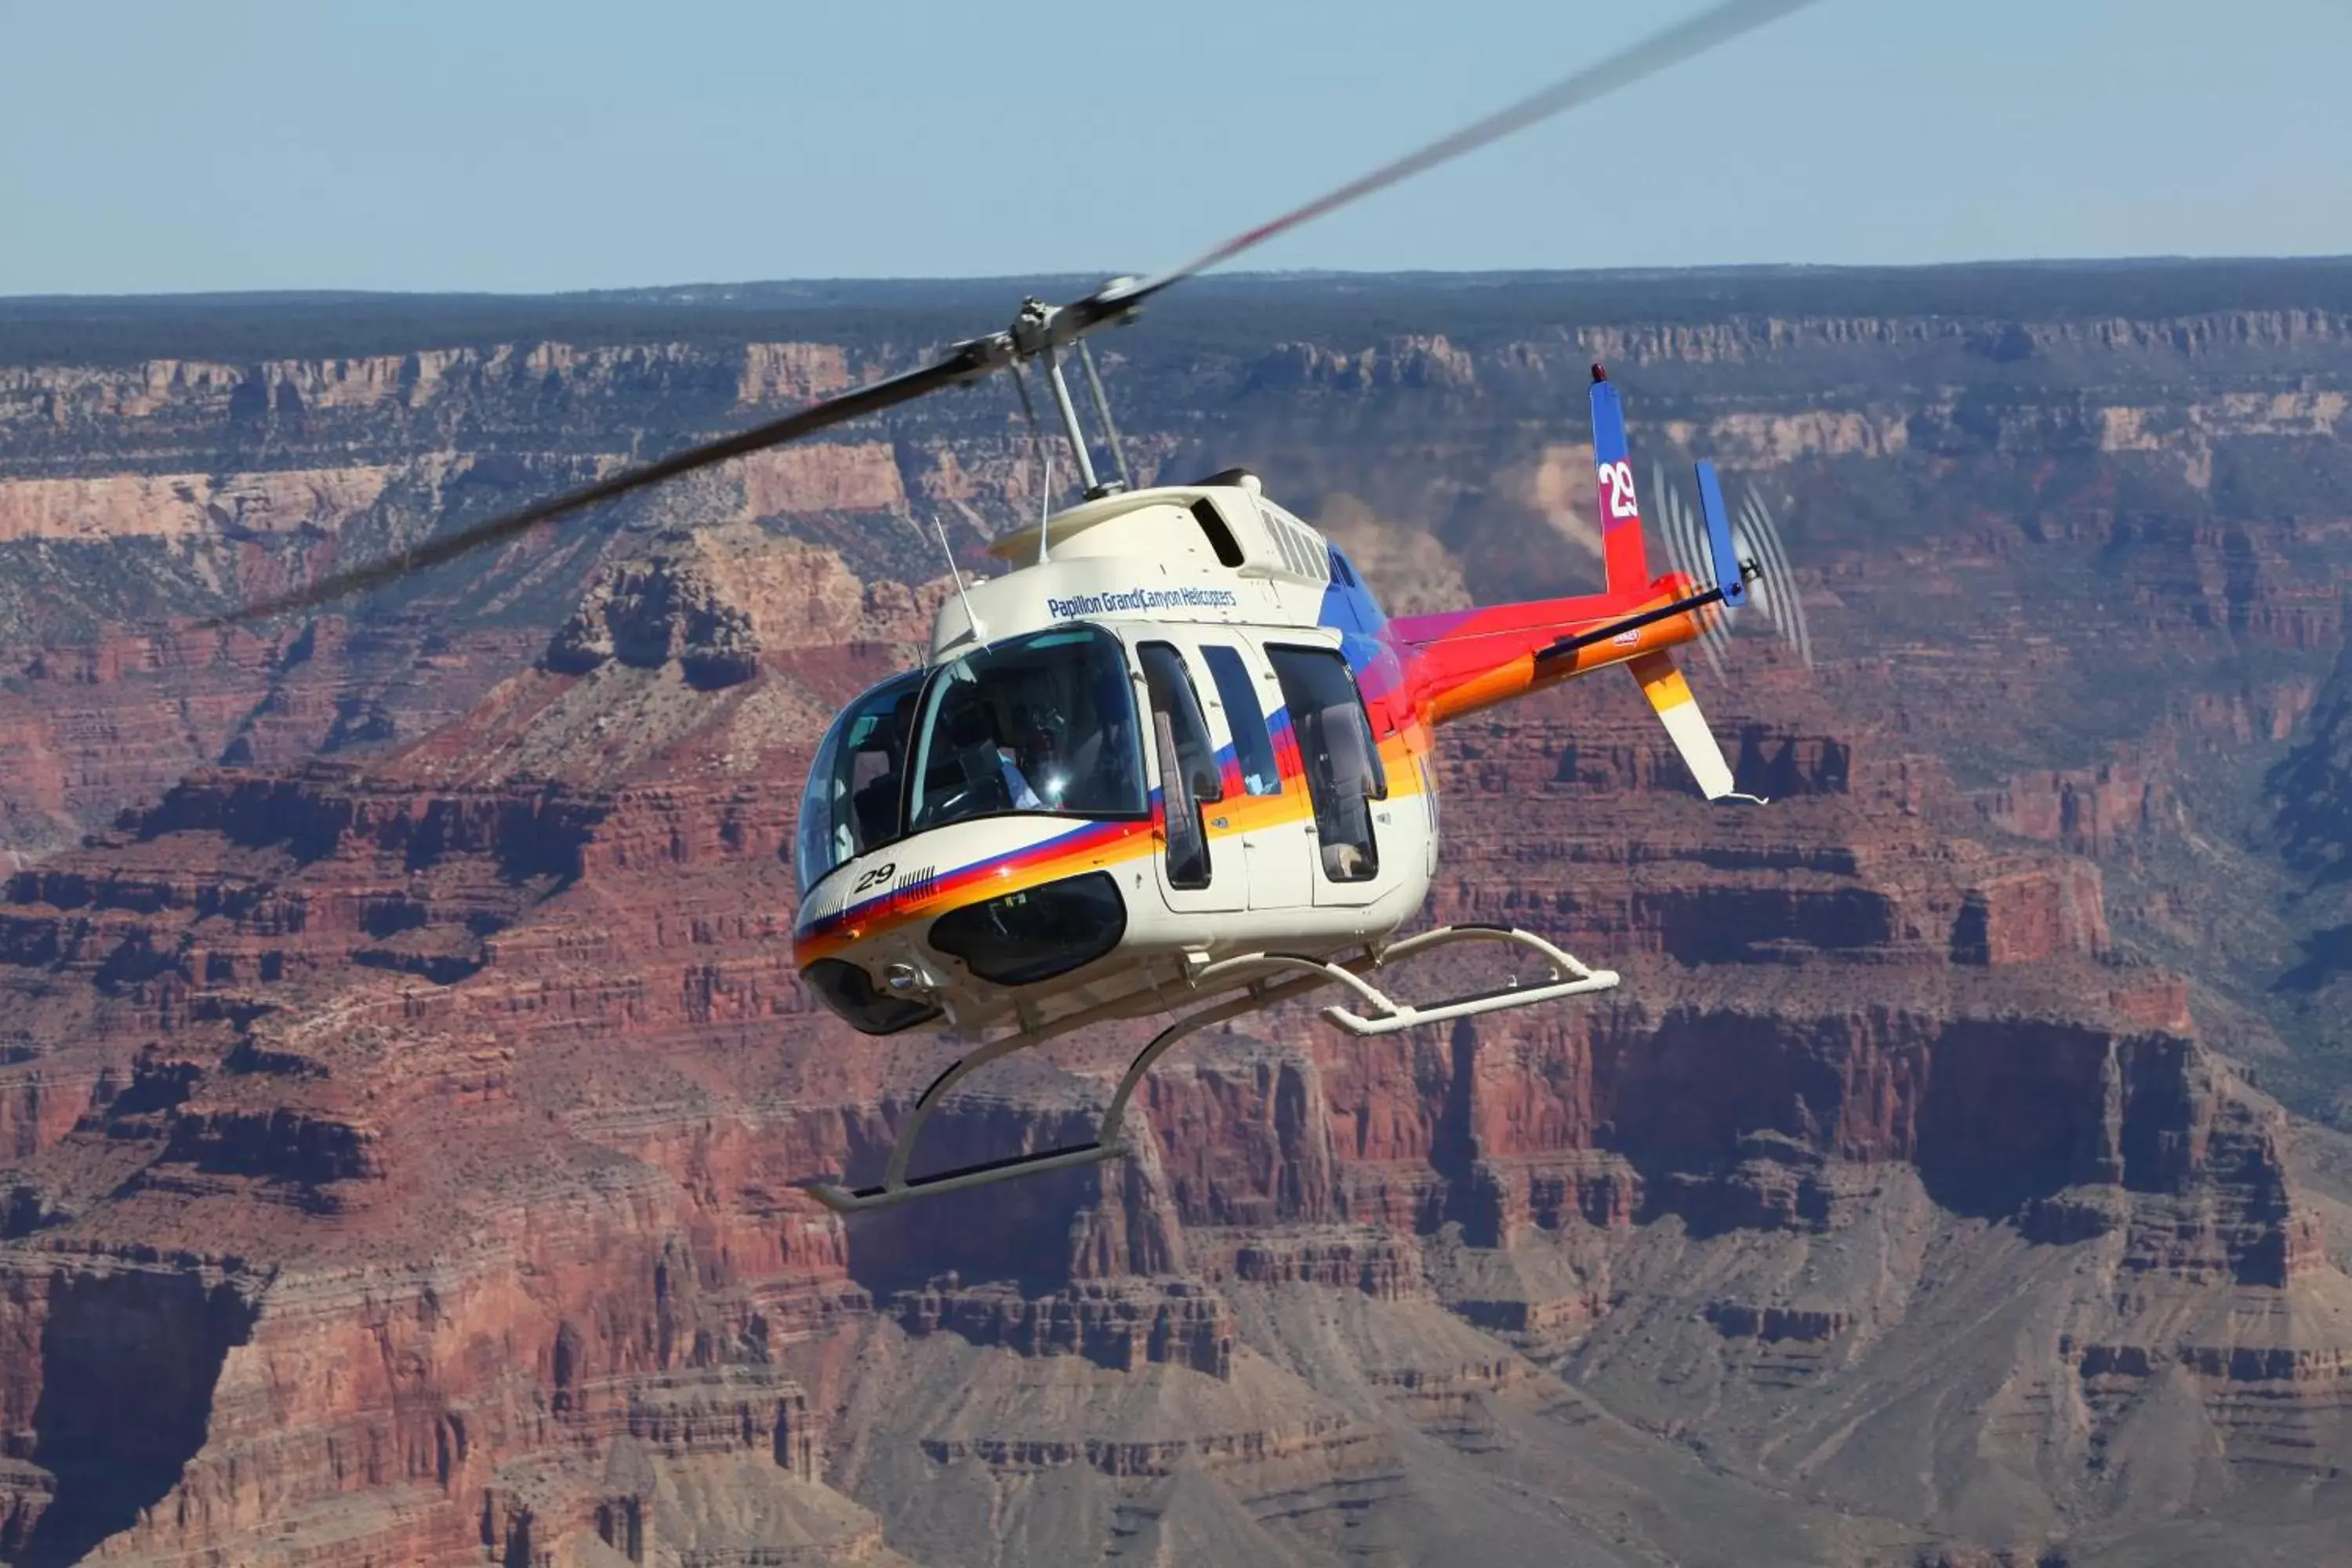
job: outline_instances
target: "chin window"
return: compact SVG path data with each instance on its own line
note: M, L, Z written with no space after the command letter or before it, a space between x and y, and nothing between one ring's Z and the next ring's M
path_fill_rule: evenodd
M1113 879L1108 872L1094 872L997 898L940 916L930 928L929 941L936 949L962 960L974 975L995 984L1015 985L1034 984L1067 973L1116 950L1125 932L1125 905Z

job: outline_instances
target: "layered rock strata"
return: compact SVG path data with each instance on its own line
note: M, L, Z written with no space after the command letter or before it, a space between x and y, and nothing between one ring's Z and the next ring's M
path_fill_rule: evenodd
M192 633L185 619L912 361L899 342L536 343L0 367L0 837L15 857L0 909L0 1546L14 1562L1222 1561L2136 1562L2225 1542L2233 1560L2305 1562L2342 1531L2347 1286L2287 1121L2244 1063L2322 1103L2242 976L2298 975L2324 1001L2333 950L2298 948L2280 873L2239 835L2277 757L2273 853L2299 878L2324 878L2347 338L2341 307L2298 299L2218 300L2136 275L2086 311L2027 277L1864 309L1852 297L1596 311L1561 292L1444 305L1444 332L1297 319L1295 300L1167 351L1118 344L1130 456L1147 477L1253 462L1412 607L1589 585L1596 571L1577 479L1585 363L1604 356L1634 397L1643 453L1727 462L1789 519L1822 661L1810 674L1751 637L1702 693L1763 813L1704 808L1630 692L1604 682L1448 734L1439 917L1523 922L1628 975L1611 999L1378 1042L1339 1041L1303 1012L1199 1040L1149 1085L1131 1161L843 1226L792 1186L823 1170L869 1173L945 1047L851 1037L815 1009L789 970L789 826L803 754L833 707L920 639L951 552L1036 509L1038 466L1003 407L961 399L524 539L479 568L300 628ZM945 1163L1083 1137L1125 1057L1115 1039L1062 1047L950 1104L931 1149Z
M471 719L380 763L198 776L98 842L14 877L0 921L21 1042L3 1076L17 1161L8 1178L10 1547L17 1561L462 1562L789 1545L815 1560L1017 1561L1192 1545L1241 1561L1323 1558L1369 1527L1383 1551L1533 1551L1558 1494L1598 1562L1616 1546L1717 1561L1752 1519L1785 1561L1871 1562L1927 1543L2021 1551L2159 1523L2170 1505L2147 1474L2189 1476L2223 1510L2291 1472L2325 1510L2352 1293L2286 1170L2284 1117L2199 1045L2178 980L2116 959L2085 863L1943 838L1922 826L1941 775L1794 702L1776 728L1727 718L1749 771L1788 793L1771 811L1724 816L1689 796L1632 692L1570 693L1466 727L1447 763L1448 874L1434 913L1526 921L1629 973L1614 998L1376 1041L1346 1041L1289 1015L1206 1039L1150 1081L1131 1161L841 1224L790 1184L877 1161L935 1049L847 1037L797 987L786 954L793 739L734 769L747 713L801 680L779 668L700 689L670 665L520 675ZM1122 1057L1079 1048L949 1105L937 1159L1065 1142L1088 1122ZM520 754L593 775L543 731L582 691L614 702L624 682L668 694L670 738L609 788L561 787L500 767ZM1990 1453L2008 1491L1932 1458L1930 1490L1884 1489L1885 1430ZM129 1339L173 1370L177 1418L135 1417L91 1380L153 1377L87 1348ZM1963 1332L1988 1289L2021 1304ZM1486 1500L1474 1521L1444 1501L1457 1481ZM100 1476L94 1454L149 1456Z

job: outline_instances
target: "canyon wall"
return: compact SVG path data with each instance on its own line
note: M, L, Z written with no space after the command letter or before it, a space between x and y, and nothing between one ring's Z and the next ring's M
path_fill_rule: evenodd
M1695 682L1759 811L1699 802L1628 682L1592 681L1448 731L1435 918L1522 923L1627 976L1609 996L1368 1041L1341 1038L1304 1009L1237 1023L1174 1054L1138 1099L1129 1160L842 1222L794 1185L826 1171L868 1179L946 1044L856 1037L818 1010L791 973L789 837L807 752L835 703L911 655L944 588L934 528L963 556L1038 502L1024 434L985 390L519 541L499 557L299 625L199 631L194 617L653 450L911 363L928 339L861 337L814 315L731 341L397 345L380 354L225 353L0 365L0 831L15 859L1 886L0 1555L18 1563L513 1563L1095 1561L2142 1562L2223 1539L2234 1561L2302 1562L2341 1530L2352 1299L2326 1139L2264 1092L2329 1108L2327 1037L2272 994L2330 867L2347 314L2326 299L2150 310L2021 272L2042 316L1916 300L1876 315L1811 298L1599 317L1571 282L1463 301L1404 282L1375 331L1297 283L1109 342L1132 458L1176 477L1245 460L1297 510L1326 518L1393 604L1425 607L1592 581L1577 468L1586 361L1610 359L1644 458L1717 458L1784 513L1815 629L1815 669L1749 637ZM1118 1031L1042 1052L948 1103L924 1158L950 1163L1087 1137L1134 1041ZM1400 983L1441 994L1468 974L1434 963Z

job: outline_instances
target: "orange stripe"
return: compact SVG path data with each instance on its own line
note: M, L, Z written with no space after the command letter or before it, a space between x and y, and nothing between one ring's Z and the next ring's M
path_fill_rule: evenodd
M1686 681L1670 656L1662 649L1645 651L1627 662L1654 711L1663 714L1669 710L1690 704L1694 700Z

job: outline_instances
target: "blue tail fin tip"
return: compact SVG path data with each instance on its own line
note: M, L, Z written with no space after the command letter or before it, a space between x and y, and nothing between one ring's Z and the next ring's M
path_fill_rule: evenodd
M1725 607L1734 609L1744 606L1748 601L1745 581L1725 507L1717 473L1712 463L1702 460L1696 467L1702 514L1706 526L1717 584L1722 590Z

